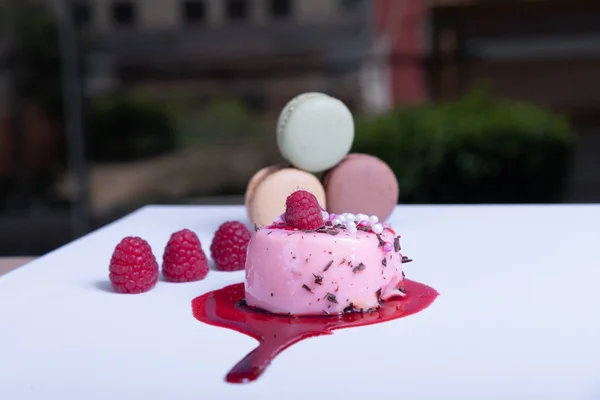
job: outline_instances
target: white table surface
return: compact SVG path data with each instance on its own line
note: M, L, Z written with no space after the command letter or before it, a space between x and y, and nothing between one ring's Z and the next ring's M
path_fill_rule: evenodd
M600 206L399 206L391 221L403 238L403 251L416 261L405 266L407 277L434 286L441 294L432 306L419 314L384 324L336 331L333 335L302 341L280 354L260 379L248 385L229 385L222 380L231 367L257 345L254 340L239 333L203 324L192 318L190 301L198 295L244 279L242 273L211 272L205 281L182 284L159 282L155 289L143 295L121 295L112 293L107 282L109 258L116 243L125 235L140 235L148 240L158 258L171 232L186 227L196 231L207 253L214 230L227 219L247 220L242 207L150 206L0 277L0 399L281 399L334 398L365 399L380 394L400 399L559 399L572 400L600 398Z

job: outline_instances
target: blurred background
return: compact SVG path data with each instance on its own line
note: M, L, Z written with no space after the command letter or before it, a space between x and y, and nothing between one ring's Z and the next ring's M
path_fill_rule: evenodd
M320 90L344 101L356 116L357 131L353 151L371 153L387 161L400 179L400 203L555 203L596 202L600 201L600 1L556 0L519 1L411 0L0 0L0 256L40 255L147 204L242 204L246 182L258 168L281 161L275 144L275 124L282 106L297 93Z

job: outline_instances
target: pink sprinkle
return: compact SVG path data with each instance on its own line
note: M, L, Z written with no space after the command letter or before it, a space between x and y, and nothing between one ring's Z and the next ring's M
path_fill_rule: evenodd
M391 252L393 250L393 246L392 243L388 242L385 242L383 246L383 250L386 252Z
M364 220L360 221L358 225L361 226L367 226L368 224L368 222Z

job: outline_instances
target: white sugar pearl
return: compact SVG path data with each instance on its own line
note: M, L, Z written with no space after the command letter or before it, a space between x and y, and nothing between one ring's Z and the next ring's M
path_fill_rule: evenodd
M368 219L368 217L364 214L360 213L356 215L356 221L360 222L361 221Z
M321 212L323 220L327 221L329 219L329 215L328 212L324 211Z
M383 228L382 224L378 223L376 223L372 225L372 231L378 234L383 232Z
M343 215L345 216L344 217L346 221L355 221L355 215L351 213L347 213Z
M334 225L338 225L343 223L345 221L339 216L337 216L333 219L332 224Z
M372 215L367 219L369 219L369 223L371 224L375 224L379 222L379 220L377 216L376 215Z
M353 221L347 221L346 223L346 227L349 232L353 233L357 231L356 223Z

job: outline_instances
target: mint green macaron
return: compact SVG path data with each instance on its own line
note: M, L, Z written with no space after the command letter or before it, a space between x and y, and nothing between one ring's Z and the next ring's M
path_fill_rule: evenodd
M348 107L340 100L328 95L317 92L309 92L298 95L288 102L281 112L277 126L277 142L279 150L284 158L291 164L297 168L316 173L321 172L333 167L343 159L351 149L354 137L354 119Z

